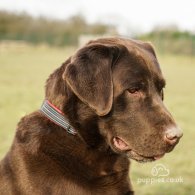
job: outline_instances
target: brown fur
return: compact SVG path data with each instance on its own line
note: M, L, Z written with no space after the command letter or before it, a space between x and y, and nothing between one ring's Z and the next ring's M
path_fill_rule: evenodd
M46 88L46 98L64 112L65 116L78 133L75 136L67 133L64 129L58 126L45 117L40 111L36 111L22 118L18 125L14 141L10 150L0 164L0 195L7 195L31 194L42 195L65 195L94 195L98 194L113 195L117 195L134 194L128 177L129 171L129 157L138 161L149 161L154 160L153 156L157 156L172 150L178 141L173 145L169 144L162 139L167 128L175 125L173 118L163 105L162 98L162 89L165 84L154 50L150 44L131 40L116 38L109 39L99 39L88 43L87 45L80 49L52 74L47 81ZM131 148L137 152L136 154L130 151L121 151L116 148L113 143L113 137L117 136L124 138Z

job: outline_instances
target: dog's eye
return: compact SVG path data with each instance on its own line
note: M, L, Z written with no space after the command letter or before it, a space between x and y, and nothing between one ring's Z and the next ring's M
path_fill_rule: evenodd
M145 86L144 82L140 82L138 83L134 83L126 90L131 94L137 95L142 93L139 93L146 88L146 84Z
M132 94L136 93L140 91L140 87L136 87L128 89L128 92Z

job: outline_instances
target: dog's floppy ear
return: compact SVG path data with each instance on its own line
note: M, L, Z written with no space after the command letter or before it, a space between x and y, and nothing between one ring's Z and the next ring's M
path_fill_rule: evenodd
M111 67L113 63L115 63L118 58L119 54L119 48L115 46L106 45L98 44L91 44L93 45L88 45L78 50L76 54L72 58L70 64L67 66L63 75L63 79L67 82L70 87L80 100L89 105L99 116L103 116L107 114L111 110L113 98L113 93L112 72Z

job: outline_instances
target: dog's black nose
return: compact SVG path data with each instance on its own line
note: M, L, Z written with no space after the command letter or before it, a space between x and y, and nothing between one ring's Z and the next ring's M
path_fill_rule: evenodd
M164 140L171 145L174 145L183 135L183 134L180 128L178 127L173 127L171 128L170 128L166 131L164 136Z

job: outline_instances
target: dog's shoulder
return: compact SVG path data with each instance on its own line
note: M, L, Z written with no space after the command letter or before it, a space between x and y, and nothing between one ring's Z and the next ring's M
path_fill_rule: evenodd
M27 115L22 118L21 119L17 125L15 137L12 148L14 149L14 146L16 146L24 149L30 151L30 153L38 152L37 151L40 144L40 140L43 136L43 134L50 128L47 128L49 124L49 122L43 115L40 111L36 111L32 113Z

